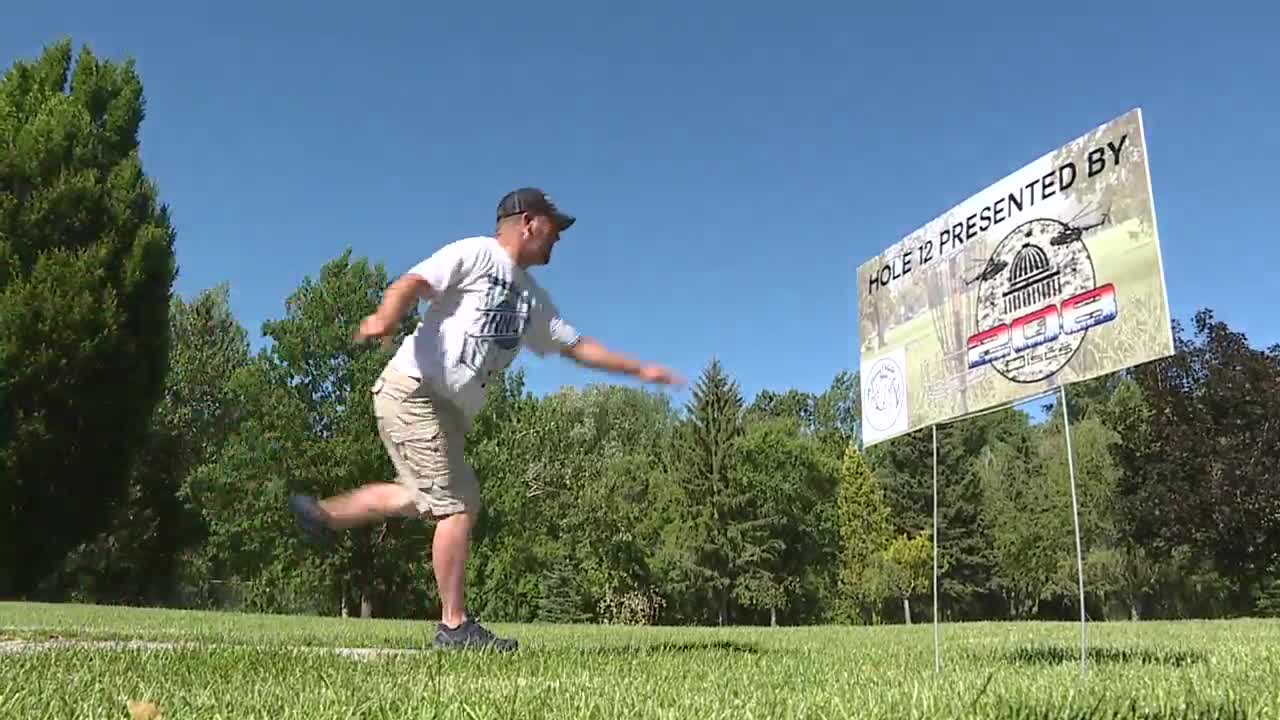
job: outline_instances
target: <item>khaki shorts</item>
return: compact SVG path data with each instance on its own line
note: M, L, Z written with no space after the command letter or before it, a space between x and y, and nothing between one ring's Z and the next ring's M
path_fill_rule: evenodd
M415 492L415 503L419 514L440 517L480 509L479 483L474 472L464 459L466 425L460 411L451 403L435 394L425 383L387 367L371 387L379 433L396 470L396 481Z

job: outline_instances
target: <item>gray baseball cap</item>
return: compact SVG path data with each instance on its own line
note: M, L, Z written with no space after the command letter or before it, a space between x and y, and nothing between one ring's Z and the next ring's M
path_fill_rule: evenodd
M497 220L525 213L546 215L552 218L556 223L559 231L565 231L574 224L577 218L561 211L543 190L531 187L526 187L514 190L504 196L497 206Z

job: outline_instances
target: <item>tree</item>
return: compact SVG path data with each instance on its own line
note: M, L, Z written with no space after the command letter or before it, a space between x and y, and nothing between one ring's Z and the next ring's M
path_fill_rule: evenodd
M572 589L572 609L599 608L607 598L651 591L657 580L651 553L669 527L670 516L663 518L654 508L662 504L654 490L663 478L662 460L675 422L667 399L656 393L618 386L593 385L584 389L566 388L539 399L525 398L512 402L505 393L489 395L490 403L477 422L484 432L474 435L472 458L484 484L485 507L475 532L475 582L471 596L487 616L524 620L561 620ZM487 419L489 407L502 408L503 424ZM572 584L565 574L573 567Z
M574 570L571 559L566 556L555 562L548 570L542 579L541 596L538 602L538 616L541 621L563 624L585 622L590 618L580 577Z
M948 569L939 579L940 612L967 617L981 617L1000 601L995 579L992 536L982 512L983 494L973 461L992 440L1027 422L1026 415L1013 409L979 416L938 428L938 529L940 564ZM895 533L914 534L932 528L933 450L930 429L925 428L870 448L868 458L886 492L894 520Z
M882 490L857 448L850 444L846 448L840 470L836 504L840 543L838 559L838 572L841 606L838 617L851 621L869 611L873 621L877 618L879 606L885 598L885 588L874 575L875 559L888 545L892 537L892 518Z
M1125 380L1123 373L1112 373L1069 385L1066 393L1068 409L1070 413L1069 419L1072 424L1092 417L1095 411L1103 411L1116 390ZM1054 402L1042 404L1042 409L1048 413L1048 420L1061 422L1062 412L1061 396L1054 396Z
M901 599L905 624L912 624L911 598L928 591L931 577L932 549L931 532L923 531L913 535L899 534L877 555L874 567L881 577L880 584L893 595Z
M128 500L119 507L109 528L91 542L76 548L48 590L56 598L70 593L99 603L204 603L207 587L199 570L206 530L199 508L192 506L188 485L191 473L218 453L238 423L241 408L231 395L231 378L249 364L248 332L235 320L230 306L229 287L223 284L201 292L189 301L175 296L171 302L170 319L172 346L164 394L155 412L145 445L130 477Z
M810 621L820 618L822 614L815 606L835 579L831 577L837 536L832 500L835 487L835 475L825 461L822 448L812 434L803 432L792 417L783 416L759 420L747 424L739 443L737 464L744 490L754 497L761 514L775 517L776 521L770 525L770 535L779 549L775 556L755 569L753 577L740 588L737 598L741 606L769 613L770 625L777 625L780 613L796 619L804 613Z
M834 457L839 458L847 443L861 443L861 409L860 374L841 371L836 375L828 389L814 399L814 420L815 430L820 440L831 449Z
M780 393L765 389L759 393L747 411L747 418L751 420L762 420L771 418L788 420L801 432L812 433L815 426L815 418L814 414L816 398L812 394L793 389Z
M305 556L323 565L323 573L312 567L313 580L290 575L296 552L295 531L284 501L289 490L329 496L371 481L392 481L395 473L376 430L370 389L391 354L378 346L356 346L350 338L361 319L376 308L388 280L383 268L352 257L349 250L321 267L316 278L307 277L287 300L285 317L264 323L264 333L274 342L237 381L247 412L243 425L216 460L201 475L199 506L205 509L216 561L241 583L294 582L294 588L309 588L308 609L341 612L358 604L361 617L371 617L381 604L425 603L422 555L425 535L412 532L423 525L398 518L341 533L337 544L319 557ZM400 338L412 330L416 320L407 316L398 331ZM277 594L268 600L282 608L292 599ZM236 498L248 488L257 488L253 501ZM246 515L245 505L253 506L257 516Z
M732 602L745 582L758 589L761 575L781 550L782 543L771 530L779 519L774 509L764 507L743 483L739 455L739 444L743 430L744 403L738 385L728 377L717 360L712 360L694 386L688 408L688 418L681 429L679 449L679 470L686 492L684 519L689 543L686 568L707 591L717 622L723 625L732 620Z
M1280 484L1274 460L1280 453L1280 346L1263 351L1250 346L1246 337L1215 318L1210 310L1196 313L1190 339L1175 325L1176 356L1134 369L1133 376L1142 392L1142 414L1126 421L1114 452L1122 470L1118 489L1126 532L1137 542L1170 559L1183 547L1200 556L1213 558L1218 571L1234 585L1232 605L1236 612L1249 612L1257 586L1266 576L1266 568L1280 553Z
M486 402L467 436L467 459L480 479L483 501L481 514L472 534L473 544L466 579L469 606L485 617L510 621L535 621L543 593L544 560L553 564L570 550L554 543L552 528L555 512L545 507L546 497L557 494L561 475L550 476L550 463L538 461L559 459L552 446L560 434L560 428L546 406L526 390L523 370L498 373L487 384Z
M1254 611L1256 615L1264 617L1280 617L1280 560L1269 571L1268 576L1262 581L1254 603Z
M272 340L271 358L280 365L286 384L297 393L307 410L307 456L311 461L308 475L295 489L328 496L374 481L392 481L395 471L377 432L370 389L390 358L390 352L374 346L356 346L351 336L361 320L376 309L389 279L383 267L353 256L349 248L338 257L323 265L315 279L307 277L287 300L285 317L264 323L264 334ZM425 531L423 524L397 518L375 526L367 526L344 533L337 559L344 579L343 602L359 603L361 617L372 617L376 600L395 594L394 588L410 582L412 566L421 565ZM397 332L397 339L411 333L418 319L406 313Z
M300 396L290 388L282 368L265 355L259 355L232 376L227 388L240 409L242 419L212 460L194 470L187 488L208 529L203 554L221 606L251 611L329 613L337 608L340 602L333 587L339 580L333 559L306 553L284 505L289 491L305 482L311 463L306 408Z
M69 40L48 46L35 62L15 62L0 83L0 194L0 431L0 529L0 596L25 596L62 563L66 552L101 533L127 495L130 473L164 386L168 346L169 295L175 275L174 228L140 162L138 134L144 113L143 87L131 60L121 63L99 61L88 48L80 50L74 70Z
M995 585L1006 603L1010 617L1021 618L1036 615L1041 600L1054 582L1065 541L1071 537L1069 509L1064 503L1064 488L1054 486L1048 479L1038 437L1033 428L1021 425L993 441L978 454L975 465L983 496L983 518L992 535L992 555L998 570ZM1065 456L1049 459L1064 464Z
M665 528L663 515L655 515L655 498L669 480L665 465L666 455L675 431L676 419L668 398L658 393L617 386L594 385L574 395L572 429L573 449L566 453L584 459L574 474L573 491L565 496L571 506L557 505L562 537L579 549L582 560L581 574L591 597L598 602L607 597L631 593L638 597L650 597L659 581L651 559L651 548L658 544Z

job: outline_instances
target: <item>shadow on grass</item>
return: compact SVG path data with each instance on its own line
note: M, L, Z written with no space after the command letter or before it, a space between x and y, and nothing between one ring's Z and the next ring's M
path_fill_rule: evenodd
M579 655L624 657L631 656L692 654L697 653L731 653L749 655L757 655L764 652L755 645L728 641L709 641L705 642L671 642L635 643L626 645L584 646L573 648L557 648L554 652L565 652Z
M1136 648L1116 648L1097 647L1088 649L1086 660L1090 664L1107 665L1130 664L1181 667L1202 663L1206 660L1204 653L1193 651L1165 649L1159 650ZM1037 646L1018 648L1004 654L1004 659L1008 662L1020 665L1053 665L1079 663L1079 648L1064 646Z

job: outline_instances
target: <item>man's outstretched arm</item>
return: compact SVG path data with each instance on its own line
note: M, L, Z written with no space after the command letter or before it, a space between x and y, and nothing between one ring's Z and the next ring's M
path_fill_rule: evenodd
M583 336L570 346L562 350L561 354L581 365L614 373L632 376L646 382L674 385L684 385L684 380L678 374L664 367L641 362L609 349L590 337Z

